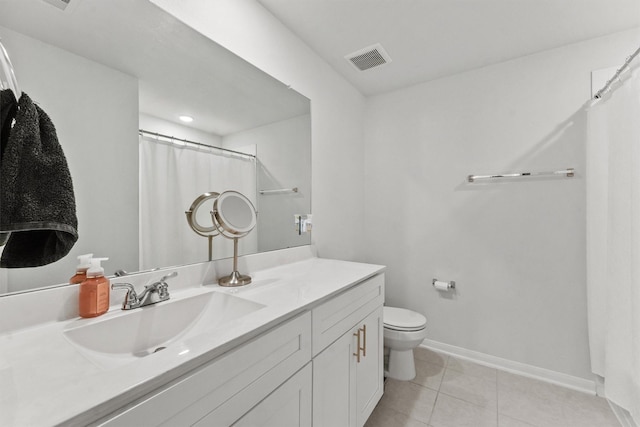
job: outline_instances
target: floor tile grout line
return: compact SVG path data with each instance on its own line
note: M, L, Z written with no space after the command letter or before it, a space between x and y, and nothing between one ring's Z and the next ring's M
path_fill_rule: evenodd
M444 377L448 369L449 361L452 359L450 358L452 357L448 356L445 364L442 376L441 375L440 380L438 386L438 393L439 393L442 386L442 383L444 379Z
M433 404L432 408L427 425L431 425L431 421L432 421L436 406L437 403L440 396L440 391L443 379L446 372L447 368L450 358L450 356L447 356L447 358L444 364L443 369L443 373L438 384L438 386L436 392L436 397Z
M436 392L436 397L434 401L427 425L431 425L431 421L432 421L436 406L437 403L440 396L440 391L442 384L443 379L447 369L450 358L450 356L447 356L443 368L443 373L438 384Z
M460 395L442 390L442 386L449 370L448 366L443 373L440 387L438 391L443 394L447 396L473 405L477 407L485 409L490 410L492 405L486 405L461 396ZM476 375L465 372L462 372L455 369L450 369L454 374L471 378L481 382L493 382L494 387L495 385L494 413L498 413L497 398L497 371L496 376L492 379L485 378L484 376Z
M438 391L434 400L427 424L427 425L431 425L431 422L433 418L433 415L435 411L435 407L439 397L439 391Z
M495 394L495 407L494 405L485 406L455 395L455 393L452 389L453 394L446 393L447 388L443 389L444 381L447 372L452 373L481 377L487 379L487 377L482 375L470 368L469 372L473 372L479 375L472 375L465 371L465 365L460 366L452 362L457 358L448 355L444 356L440 356L445 359L443 365L432 362L436 359L424 359L421 361L431 364L440 366L442 373L437 380L428 385L411 381L415 385L425 389L429 389L436 394L432 403L431 410L426 425L432 427L432 423L436 415L436 406L443 403L442 395L478 407L483 407L488 409L492 406L495 408L493 415L496 426L501 426L501 416L505 420L515 420L527 425L536 426L538 423L532 423L531 419L509 414L504 414L500 412L501 403L505 398L505 394L500 393L505 386L505 391L509 391L509 382L500 375L505 371L494 368ZM420 425L424 425L425 421L413 419L420 422ZM515 374L509 374L518 377L528 377ZM507 397L506 402L510 402ZM563 419L565 414L563 413Z
M482 405L478 405L474 403L458 397L450 395L441 391L442 384L444 380L446 374L449 369L449 363L451 362L452 356L448 355L438 389L438 393L436 397L436 403L441 393L450 397L473 405L479 407L483 407ZM494 379L496 388L495 395L495 408L494 415L495 425L499 427L498 395L498 374L497 369L494 369L495 374ZM434 403L434 407L430 416L429 423L430 424L435 408L435 401ZM471 375L465 372L461 372L462 375ZM461 373L453 369L451 370L457 373Z

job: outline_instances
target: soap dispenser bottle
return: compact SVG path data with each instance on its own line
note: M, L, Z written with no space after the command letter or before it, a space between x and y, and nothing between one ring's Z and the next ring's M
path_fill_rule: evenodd
M90 260L91 266L86 273L87 278L80 284L79 299L79 313L80 317L87 318L95 317L103 314L107 312L109 308L110 286L110 282L104 275L104 270L101 266L100 262L109 258L94 258Z
M91 265L91 260L94 254L85 254L77 257L79 261L79 263L76 269L76 274L70 278L69 284L79 284L83 282L86 278L86 273Z

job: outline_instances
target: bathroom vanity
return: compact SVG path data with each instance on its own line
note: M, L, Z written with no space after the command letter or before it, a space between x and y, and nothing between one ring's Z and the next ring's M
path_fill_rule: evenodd
M383 266L314 258L308 246L242 258L243 268L252 274L253 284L236 288L223 288L211 283L228 267L229 259L178 268L180 274L169 282L171 300L139 309L123 311L118 308L121 295L113 291L111 311L95 319L70 318L59 320L63 315L29 325L21 324L0 334L0 425L93 425L116 426L146 425L251 426L363 426L383 393L382 308L384 297ZM14 304L24 304L29 294L1 298L0 308L5 308L9 298L15 298ZM39 292L66 293L62 300L73 298L68 286ZM137 277L141 284L150 277Z

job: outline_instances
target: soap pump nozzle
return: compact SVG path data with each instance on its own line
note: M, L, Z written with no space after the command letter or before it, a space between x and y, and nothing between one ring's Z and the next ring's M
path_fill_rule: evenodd
M77 268L78 271L85 270L89 270L87 269L91 267L91 260L93 256L92 252L91 254L87 254L81 255L77 257L79 261Z
M104 258L93 258L90 260L91 266L87 271L87 277L94 277L103 276L104 274L104 268L102 268L101 263L101 262L110 259L108 258L102 257Z
M76 268L76 273L70 278L69 283L74 284L79 284L83 282L86 278L86 273L91 266L91 259L94 254L85 254L77 257L79 261L79 263Z

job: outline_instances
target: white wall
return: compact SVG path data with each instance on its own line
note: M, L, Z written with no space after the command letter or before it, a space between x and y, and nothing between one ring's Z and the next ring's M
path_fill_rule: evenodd
M311 122L309 114L225 136L223 140L224 146L233 149L256 143L258 160L257 171L257 190L268 190L297 187L298 193L289 193L257 194L258 224L256 228L258 236L258 248L259 252L310 244L310 237L308 233L299 234L294 227L294 215L310 213L311 197Z
M221 0L215 2L152 0L196 29L311 99L312 103L314 240L321 256L362 260L388 265L387 301L425 313L429 322L429 339L579 377L590 378L586 332L584 232L584 122L580 110L590 94L589 71L621 63L638 44L638 33L625 33L545 52L364 100L357 92L253 0ZM578 175L574 179L532 180L486 185L464 183L467 174L502 172L512 170L549 170L575 166ZM434 291L430 284L432 277L458 281L458 291L451 299Z
M8 292L17 291L51 284L66 283L75 271L78 255L86 253L111 257L103 265L109 274L118 269L137 270L138 250L137 244L138 226L138 146L137 142L138 116L138 82L136 78L7 29L0 26L0 36L10 55L20 87L50 116L56 128L58 138L66 157L73 181L75 195L79 238L69 254L62 260L44 267L8 270ZM119 205L118 218L112 216L114 205ZM115 253L109 248L121 248ZM83 180L78 177L92 177Z
M590 96L590 70L621 64L640 42L640 31L622 33L545 52L369 98L365 118L366 161L365 166L365 225L367 230L366 261L387 264L387 304L408 307L426 315L431 340L583 378L590 378L587 338L585 274L585 135L583 106ZM464 182L468 174L553 170L576 167L575 178L531 179L488 184ZM456 280L456 293L440 294L431 287L431 279Z
M312 129L312 208L314 216L312 239L320 256L350 260L362 260L364 236L363 218L364 214L363 183L364 170L362 129L364 105L364 97L259 4L254 0L218 0L209 2L194 0L151 0L167 11L210 38L259 68L311 99Z

